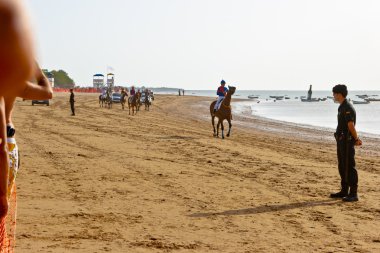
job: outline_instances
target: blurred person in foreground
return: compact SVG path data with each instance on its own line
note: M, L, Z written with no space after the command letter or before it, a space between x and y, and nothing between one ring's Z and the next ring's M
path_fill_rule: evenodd
M8 179L9 165L7 141L6 112L6 99L8 102L18 96L24 98L29 99L52 98L52 90L50 86L44 87L39 80L37 85L29 81L33 76L33 72L40 69L36 67L30 26L23 7L20 0L0 0L0 94L0 186L0 218L6 217L8 209L8 203L7 199L8 191Z

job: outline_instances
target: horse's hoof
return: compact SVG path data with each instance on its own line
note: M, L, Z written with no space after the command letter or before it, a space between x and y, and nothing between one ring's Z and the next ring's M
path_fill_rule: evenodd
M226 137L222 136L222 140L223 139Z
M229 137L231 135L228 134L225 136Z

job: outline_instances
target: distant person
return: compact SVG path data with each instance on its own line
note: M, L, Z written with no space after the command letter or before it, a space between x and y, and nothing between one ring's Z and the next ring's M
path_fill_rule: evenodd
M185 90L183 88L182 93L183 97L185 94Z
M135 93L136 95L135 87L133 86L131 87L130 96L133 97L134 97Z
M333 92L334 100L338 102L340 105L338 109L338 125L334 135L336 139L337 143L338 167L341 180L341 190L338 192L330 195L331 198L342 198L342 200L347 202L358 201L357 188L358 190L358 174L355 165L355 150L354 146L358 146L362 145L362 141L359 138L355 128L356 120L356 112L351 103L347 101L346 97L348 93L346 85L340 84L333 87Z
M221 102L222 102L226 95L228 91L228 90L225 86L226 83L223 79L221 82L221 86L218 87L217 92L218 98L214 108L214 114L218 109L219 107Z
M75 101L74 97L75 97L73 90L74 89L70 89L70 94L71 92L70 96L70 100L69 100L71 108L72 113L71 116L75 116L75 109L74 105Z
M108 89L104 88L102 90L102 97L104 100L107 96L107 90Z
M181 96L181 89L178 90L178 95Z
M128 96L127 89L123 88L121 90L121 95L125 97L126 96Z

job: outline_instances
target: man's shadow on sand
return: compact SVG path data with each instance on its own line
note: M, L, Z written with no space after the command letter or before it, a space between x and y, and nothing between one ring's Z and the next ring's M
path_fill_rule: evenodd
M281 211L300 208L308 208L318 206L325 206L334 205L342 202L341 200L333 199L326 200L314 201L310 201L295 203L286 204L270 205L266 205L250 208L231 210L221 212L201 213L195 213L188 216L192 217L201 218L205 218L213 216L222 216L245 215L265 213Z

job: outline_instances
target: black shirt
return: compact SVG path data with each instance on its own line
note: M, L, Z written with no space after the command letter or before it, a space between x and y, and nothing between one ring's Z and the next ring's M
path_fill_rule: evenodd
M353 121L354 125L356 124L356 112L351 103L349 103L346 98L343 103L339 106L338 111L338 125L336 130L336 134L338 135L343 134L347 136L349 132L348 127L348 122Z
M71 93L70 97L70 101L71 103L75 102L74 99L74 93Z

